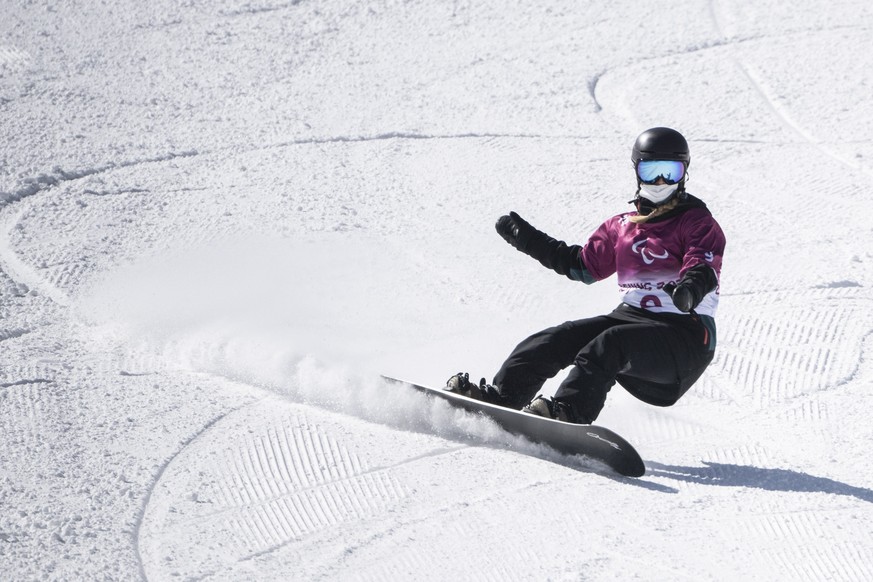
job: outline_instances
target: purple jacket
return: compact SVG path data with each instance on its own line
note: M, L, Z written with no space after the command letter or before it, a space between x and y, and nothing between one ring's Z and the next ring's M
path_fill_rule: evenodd
M627 219L636 212L620 214L609 219L598 228L581 250L581 259L591 277L599 281L616 273L623 303L655 312L682 313L673 305L672 298L662 289L665 284L678 282L689 268L702 264L710 266L719 279L725 245L725 237L719 225L704 205L689 209L675 216L650 223L635 224ZM717 309L719 292L717 288L707 294L695 310L699 314L714 317Z

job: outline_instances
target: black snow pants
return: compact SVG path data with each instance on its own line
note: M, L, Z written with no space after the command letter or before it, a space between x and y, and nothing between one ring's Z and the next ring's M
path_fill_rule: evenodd
M652 312L623 304L607 315L569 322L539 332L521 342L512 352L494 378L494 383L503 398L502 404L520 409L537 394L545 382L569 366L573 367L554 395L555 399L570 405L580 422L591 423L596 419L604 405L608 391L616 381L636 398L655 406L671 406L695 383L713 359L715 343L715 327L711 319L705 324L700 316Z

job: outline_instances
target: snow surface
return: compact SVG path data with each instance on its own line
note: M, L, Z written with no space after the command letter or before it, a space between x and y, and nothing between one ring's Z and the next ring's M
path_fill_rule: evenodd
M873 246L873 50L873 6L867 0L610 2L232 0L117 2L3 0L0 34L0 574L3 580L627 580L873 580ZM650 408L615 388L599 421L634 442L648 466L644 479L622 479L584 458L562 456L503 433L492 425L378 380L379 372L437 385L459 369L490 377L516 342L544 326L608 311L618 302L613 280L589 288L556 276L507 246L492 230L497 216L514 209L553 236L580 243L604 218L625 210L635 188L628 156L636 134L656 124L676 127L691 139L690 190L707 201L727 234L718 355L704 379L673 409Z

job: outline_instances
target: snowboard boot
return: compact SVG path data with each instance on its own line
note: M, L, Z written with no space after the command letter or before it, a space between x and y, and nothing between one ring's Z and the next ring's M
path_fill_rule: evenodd
M497 388L487 384L485 378L481 379L478 385L470 381L468 373L459 373L449 378L446 384L446 390L477 400L493 403L498 403L501 398Z
M522 409L522 412L541 416L564 422L579 424L587 424L577 417L570 405L563 402L541 396L538 396Z

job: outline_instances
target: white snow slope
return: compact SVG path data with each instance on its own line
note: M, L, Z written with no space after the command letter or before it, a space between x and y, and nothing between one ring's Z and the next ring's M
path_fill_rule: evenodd
M746 0L473 2L280 0L3 2L0 31L0 577L4 580L873 580L873 221L873 5L866 0L804 1ZM704 378L674 408L650 408L615 387L599 420L637 445L649 469L642 479L623 479L584 457L566 457L507 435L489 423L378 380L380 372L438 386L459 369L490 378L518 340L549 325L606 312L619 302L613 279L588 287L559 277L506 245L493 231L497 216L514 209L552 236L580 244L603 219L626 209L635 187L629 156L636 134L657 124L675 127L689 137L693 158L689 190L707 202L727 233L717 357Z

